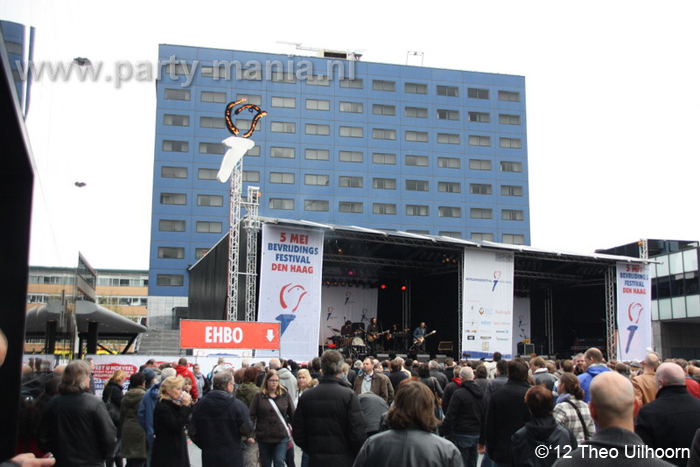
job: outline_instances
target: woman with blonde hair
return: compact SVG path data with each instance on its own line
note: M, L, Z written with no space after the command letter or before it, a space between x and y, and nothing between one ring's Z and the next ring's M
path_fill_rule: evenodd
M190 467L185 429L191 413L191 397L188 393L183 392L184 378L178 375L166 378L160 385L160 399L155 408L153 419L154 431L155 436L151 461L151 467Z
M117 430L117 443L114 451L106 461L106 467L122 467L123 465L121 442L122 435L121 422L118 415L120 413L122 402L124 396L123 391L123 386L128 374L122 370L115 370L103 390L102 399L109 407L110 403L113 407L113 412L109 415L115 414L112 420Z
M280 383L279 374L274 370L269 370L264 378L261 391L254 395L250 408L250 417L256 427L255 437L259 446L260 456L263 467L284 467L286 453L291 437L289 427L294 414L294 402L289 394Z

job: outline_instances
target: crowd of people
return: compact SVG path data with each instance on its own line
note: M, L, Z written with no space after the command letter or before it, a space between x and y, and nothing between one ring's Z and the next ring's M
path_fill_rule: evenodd
M295 458L301 457L301 466L476 466L481 456L481 466L530 466L579 465L583 463L700 466L700 364L680 359L661 361L658 355L650 352L642 362L606 362L601 351L593 347L569 360L552 360L542 357L503 359L497 352L490 361L416 361L399 357L382 362L371 357L354 361L331 349L304 365L278 358L254 363L244 359L241 368L234 369L222 358L208 374L182 357L177 362L157 364L150 359L132 376L117 369L103 388L101 399L94 396L93 362L80 359L50 370L39 363L25 367L18 452L31 453L14 459L15 466L35 459L51 466L53 459L41 459L49 453L60 466L190 467L188 438L201 449L202 466L296 467Z

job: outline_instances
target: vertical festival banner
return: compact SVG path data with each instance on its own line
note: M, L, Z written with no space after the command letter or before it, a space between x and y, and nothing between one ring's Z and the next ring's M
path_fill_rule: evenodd
M310 360L318 355L318 342L321 306L322 267L323 259L323 232L316 230L264 224L262 234L262 256L261 261L258 322L279 322L281 338L280 343L280 353L285 358L301 361Z
M619 349L620 353L617 357L618 361L636 359L640 360L644 359L647 353L646 348L652 346L651 305L651 282L648 265L624 263L620 262L617 265L617 317Z
M462 352L471 354L470 358L491 358L496 350L508 359L512 358L513 324L513 300L514 254L510 252L469 249L465 249L464 258L462 324Z
M321 344L326 343L327 339L333 335L337 335L336 330L340 330L346 321L361 322L367 327L372 318L377 317L378 288L365 288L334 286L324 288L322 292L322 308L320 328L320 334Z

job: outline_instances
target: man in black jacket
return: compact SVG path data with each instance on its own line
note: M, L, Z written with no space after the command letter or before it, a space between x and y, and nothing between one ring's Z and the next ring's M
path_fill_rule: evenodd
M460 368L459 376L461 383L459 388L455 390L451 397L445 418L440 427L440 435L450 438L460 451L465 467L476 467L478 458L478 445L483 443L483 436L481 436L481 429L485 408L483 404L483 390L473 381L474 377L473 370L469 367Z
M343 356L335 350L326 350L321 357L321 368L324 375L316 387L306 390L300 398L294 415L293 428L293 437L295 442L310 458L309 467L317 466L350 467L365 440L365 422L357 396L340 378L342 370Z
M246 437L251 434L253 428L248 409L245 404L236 398L233 394L234 382L233 373L228 370L217 372L213 378L213 390L207 393L194 408L192 419L193 432L189 434L195 443L202 451L202 467L215 467L226 465L240 467L244 466L241 445L241 436Z

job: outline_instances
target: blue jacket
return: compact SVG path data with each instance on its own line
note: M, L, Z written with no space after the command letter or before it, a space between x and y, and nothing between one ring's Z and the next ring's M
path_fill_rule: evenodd
M586 372L578 376L581 388L584 390L584 402L588 403L590 400L590 386L593 378L599 374L603 372L612 371L603 364L595 364L588 368Z
M147 390L139 406L137 415L140 426L146 431L147 437L147 442L150 449L152 447L154 439L154 432L153 417L154 411L159 399L159 393L160 383L157 383Z

